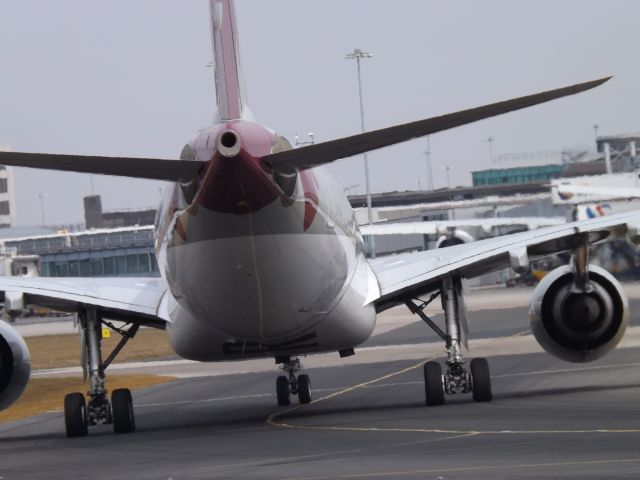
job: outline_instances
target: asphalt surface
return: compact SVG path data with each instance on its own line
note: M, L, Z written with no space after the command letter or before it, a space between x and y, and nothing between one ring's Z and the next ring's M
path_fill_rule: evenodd
M425 408L420 360L383 361L345 366L308 369L314 391L314 403L305 406L277 407L273 388L277 371L187 378L134 393L138 432L115 436L107 426L94 428L85 439L65 439L60 411L15 423L0 425L0 477L4 480L23 478L145 478L153 479L228 478L303 479L342 478L498 479L506 478L640 478L640 347L620 348L599 361L588 364L566 364L544 353L517 353L489 356L493 380L494 402L476 405L467 394L448 398L446 406ZM520 307L474 311L471 322L474 335L498 346L507 343L527 328L526 309ZM427 327L414 321L371 338L368 347L425 342ZM638 325L639 313L637 302L632 302L632 323Z

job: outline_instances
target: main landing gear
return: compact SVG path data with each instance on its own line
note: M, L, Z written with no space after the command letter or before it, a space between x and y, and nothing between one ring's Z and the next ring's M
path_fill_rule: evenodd
M291 395L297 395L300 404L306 404L310 403L312 398L311 393L311 383L308 375L302 374L296 377L296 373L302 368L301 362L298 358L286 356L281 357L277 356L276 363L281 364L281 368L287 375L279 375L276 382L276 390L277 402L279 406L286 406L291 404Z
M76 437L88 435L88 427L103 424L112 424L115 433L129 433L135 431L135 422L131 392L127 389L117 389L113 391L109 401L105 384L105 370L129 340L134 337L140 325L133 325L126 331L110 326L124 337L103 363L101 353L102 321L95 307L89 307L80 313L79 318L82 331L83 345L88 357L88 371L90 383L90 389L87 394L88 403L82 393L77 392L66 395L64 403L65 428L67 437Z
M461 282L459 278L446 277L442 282L442 286L440 292L434 294L428 301L417 304L411 299L404 302L411 312L419 316L437 334L445 341L447 354L446 369L444 375L440 363L432 361L427 362L424 366L425 394L427 407L445 404L445 395L452 395L460 393L472 393L473 400L477 402L487 402L492 400L492 394L490 372L487 360L483 358L475 358L470 362L469 371L466 370L461 348L462 344L466 345L466 312L462 295ZM440 295L442 296L442 304L445 315L445 332L424 313L424 308Z

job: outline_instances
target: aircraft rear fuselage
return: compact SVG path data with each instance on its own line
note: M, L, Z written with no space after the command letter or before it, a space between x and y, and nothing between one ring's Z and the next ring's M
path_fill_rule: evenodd
M264 155L292 147L285 139L253 122L237 120L222 123L202 131L195 140L183 149L183 158L203 160L207 162L197 179L189 184L175 184L168 190L158 216L158 238L156 243L160 268L171 288L175 301L169 333L177 353L184 357L208 360L256 354L300 353L348 348L364 341L370 334L376 319L372 305L365 306L373 275L364 257L362 237L358 233L354 214L342 190L319 168L300 171L273 171L262 159ZM322 324L333 315L342 317L325 322L332 324L325 334Z

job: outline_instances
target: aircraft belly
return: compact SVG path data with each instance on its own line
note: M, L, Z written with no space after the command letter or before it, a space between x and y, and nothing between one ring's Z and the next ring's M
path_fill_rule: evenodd
M169 310L173 321L166 327L170 342L177 354L184 358L201 361L221 361L275 356L276 354L303 355L311 353L328 352L354 347L363 342L370 336L374 328L376 315L373 303L369 301L371 294L371 283L375 278L366 260L361 256L349 285L333 309L318 322L304 326L292 335L289 331L282 337L257 342L237 337L231 337L220 332L215 322L204 322L190 313L172 298Z
M227 337L256 341L274 339L295 335L321 320L334 307L347 285L355 266L346 251L348 238L335 235L282 234L223 238L195 242L168 248L168 259L172 269L173 284L181 286L176 298L194 317L207 324L210 328Z

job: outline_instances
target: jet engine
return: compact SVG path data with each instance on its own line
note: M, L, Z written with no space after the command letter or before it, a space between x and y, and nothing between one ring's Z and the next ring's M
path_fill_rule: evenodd
M29 354L27 346L20 334L6 322L0 320L0 410L6 409L16 401L22 394L28 382L30 374L30 365Z
M461 244L474 242L475 238L467 232L463 230L456 229L448 234L444 234L439 237L436 243L436 248L442 248Z
M610 273L599 267L591 265L589 269L589 283L585 293L574 287L574 275L571 266L560 267L547 274L533 292L530 307L530 322L533 333L539 343L546 351L563 360L571 362L588 362L598 359L613 349L621 341L629 321L629 310L628 301L620 284Z

